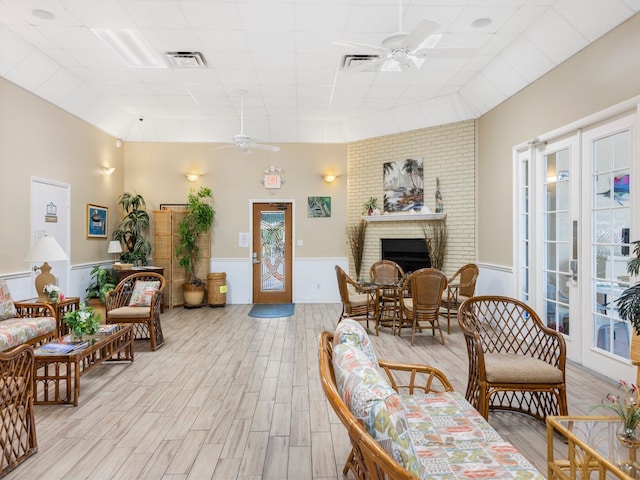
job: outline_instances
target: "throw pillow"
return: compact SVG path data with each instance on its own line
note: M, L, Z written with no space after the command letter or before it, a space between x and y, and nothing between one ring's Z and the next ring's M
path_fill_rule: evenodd
M137 280L135 283L131 298L128 306L146 307L151 306L151 302L155 293L160 288L160 281L143 281Z
M366 330L361 324L354 320L349 318L344 318L338 325L334 333L334 345L345 343L352 345L365 353L374 366L378 365L377 358L372 343Z
M16 317L17 314L15 306L12 300L6 280L0 278L0 320L4 320Z

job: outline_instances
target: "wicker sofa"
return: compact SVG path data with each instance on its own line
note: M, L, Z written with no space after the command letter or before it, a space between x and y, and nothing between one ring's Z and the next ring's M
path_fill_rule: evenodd
M0 351L7 351L24 344L35 346L57 337L58 328L54 308L47 304L39 303L13 302L5 279L0 279Z
M357 479L462 478L474 478L479 477L540 479L544 478L517 449L503 439L461 395L454 391L445 375L437 369L428 366L391 363L377 359L366 330L354 320L346 319L339 323L335 333L325 331L321 334L319 348L319 364L321 383L330 404L346 428L352 445L343 473L352 472ZM385 371L385 378L376 366Z

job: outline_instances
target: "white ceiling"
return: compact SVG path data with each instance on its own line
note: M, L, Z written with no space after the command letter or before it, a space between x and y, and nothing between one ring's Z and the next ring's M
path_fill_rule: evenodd
M419 72L344 72L338 67L344 54L372 53L334 44L336 40L379 45L384 38L398 30L398 0L0 0L0 75L116 137L134 141L213 142L230 140L240 129L240 90L246 90L244 132L266 142L345 142L479 117L639 11L640 0L403 0L402 5L402 30L409 31L424 17L441 23L439 47L464 47L478 49L473 57L464 59L427 58ZM201 51L207 64L207 69L129 68L89 30L94 27L136 28L156 51ZM54 19L42 19L32 14L35 8L53 13ZM471 22L481 18L491 18L490 26L475 28Z

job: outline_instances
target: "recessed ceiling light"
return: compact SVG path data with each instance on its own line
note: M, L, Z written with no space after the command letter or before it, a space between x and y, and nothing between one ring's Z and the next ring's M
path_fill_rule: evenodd
M31 12L35 17L46 20L51 20L55 18L55 16L52 12L42 9L35 9Z
M472 22L472 26L476 28L484 28L492 24L492 19L491 19L487 17L483 17L477 19Z

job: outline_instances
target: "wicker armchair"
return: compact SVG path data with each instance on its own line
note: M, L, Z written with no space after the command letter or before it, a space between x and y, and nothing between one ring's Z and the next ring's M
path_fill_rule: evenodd
M458 309L458 321L465 336L469 361L469 372L466 399L488 420L489 410L503 410L524 413L542 421L549 415L568 415L565 376L566 350L563 335L544 326L535 311L524 303L512 298L495 296L476 296L465 301Z
M376 289L372 287L367 291L362 291L363 287L350 278L342 268L337 265L335 267L339 291L343 308L338 320L338 324L344 318L351 318L355 320L367 320L367 329L369 326L369 319L373 319L375 314L375 307L374 302ZM353 291L350 291L350 286Z
M0 476L4 475L15 468L38 450L33 402L34 353L32 347L28 345L22 345L8 351L0 353L0 445L2 445L0 461Z
M340 396L337 388L332 359L333 349L333 333L325 331L321 333L319 344L319 367L321 384L328 400L336 414L347 430L352 447L343 469L343 476L350 471L356 479L367 480L407 480L416 478L406 470L369 434L364 426L351 412ZM391 386L398 393L411 395L418 392L434 392L453 391L453 388L445 375L438 369L424 365L417 365L393 363L379 360L379 366L386 374L389 379Z
M406 298L401 294L401 298L403 305L403 314L412 325L411 344L413 346L416 330L421 330L420 322L429 322L433 335L435 334L436 327L440 334L441 343L444 345L445 341L439 325L439 313L443 292L447 285L447 280L445 275L441 271L431 268L425 268L413 272L408 276L404 288L410 290L411 294L411 298ZM399 335L401 335L403 321L400 321Z
M447 311L447 333L450 334L450 320L452 312L457 312L458 307L467 299L474 295L476 283L479 273L479 267L475 264L466 264L456 271L452 277L448 281L448 285L442 300L441 307Z
M107 293L105 298L106 318L106 323L111 324L122 323L129 323L133 324L135 339L150 339L150 349L154 351L164 345L164 339L161 326L160 317L165 280L163 276L157 273L149 272L141 272L130 275L119 282L115 289ZM159 282L159 286L151 296L147 306L141 306L131 305L136 282Z

